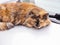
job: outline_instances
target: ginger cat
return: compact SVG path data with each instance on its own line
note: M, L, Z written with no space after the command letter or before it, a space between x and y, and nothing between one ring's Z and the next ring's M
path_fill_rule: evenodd
M0 4L0 31L4 30L9 29L17 25L23 25L29 27L37 28L41 28L46 26L50 24L50 21L48 17L48 13L43 9L34 5L35 4L23 2L17 2L19 3L15 2L13 3Z

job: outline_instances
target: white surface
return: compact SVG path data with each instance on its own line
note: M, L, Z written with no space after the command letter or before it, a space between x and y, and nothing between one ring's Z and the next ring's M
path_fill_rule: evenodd
M35 0L36 5L43 8L48 11L51 12L60 13L60 0Z
M18 26L7 31L1 32L0 33L0 45L60 45L60 25L52 23L50 25L42 29L39 29L39 30L25 27L21 26Z
M42 29L36 30L38 29L29 28L21 26L18 26L11 29L7 31L6 31L1 32L0 30L0 45L60 45L60 25L59 24L51 23L50 26L48 26ZM46 6L40 5L42 4L43 3L39 4L40 3L36 4L38 3L35 4L42 6L40 7L44 7ZM46 7L46 8L47 8L48 11L48 7L50 6ZM0 2L1 2L1 1L0 0ZM44 1L43 0L43 2L44 2ZM46 2L45 1L45 3L46 3Z

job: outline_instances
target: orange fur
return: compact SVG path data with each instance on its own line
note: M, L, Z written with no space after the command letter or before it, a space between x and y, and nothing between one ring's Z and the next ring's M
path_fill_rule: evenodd
M5 25L6 24L7 28L5 27L5 28L3 28L0 26L1 27L0 30L7 29L9 27L7 26L8 22L10 27L14 25L18 25L19 24L25 25L29 27L35 27L35 28L39 28L48 25L51 22L49 21L47 16L48 16L48 13L43 9L36 6L34 4L31 3L25 3L24 1L23 3L6 3L6 4L0 4L0 22L3 23ZM39 26L37 27L35 26L36 25L36 21L38 21L39 20ZM47 19L45 20L43 18L44 15L47 15L46 17ZM30 17L34 17L35 16L35 18L34 19ZM13 24L13 25L10 25L10 24ZM41 24L42 26L40 26ZM38 16L40 16L38 17ZM43 20L43 21L42 21ZM4 23L3 22L4 22ZM38 22L37 22L38 23ZM43 24L42 24L43 23ZM4 26L3 27L4 27Z

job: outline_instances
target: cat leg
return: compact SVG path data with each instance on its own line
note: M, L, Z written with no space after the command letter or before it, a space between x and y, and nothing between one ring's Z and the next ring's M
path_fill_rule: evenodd
M14 24L13 24L9 22L0 22L0 31L3 31L11 28L14 27Z

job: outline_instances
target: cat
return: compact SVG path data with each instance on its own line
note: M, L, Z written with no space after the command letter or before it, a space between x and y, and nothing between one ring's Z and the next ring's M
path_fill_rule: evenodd
M14 3L10 3L0 4L0 31L3 31L11 28L17 25L21 25L33 28L35 28L39 29L46 26L50 24L50 21L48 17L48 12L41 8L37 6L32 3L22 2L17 2L19 3L15 2L12 2Z

